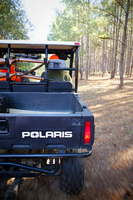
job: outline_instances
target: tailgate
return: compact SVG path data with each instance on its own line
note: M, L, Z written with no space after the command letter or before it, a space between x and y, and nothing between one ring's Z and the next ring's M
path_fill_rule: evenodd
M82 119L81 114L57 115L46 115L44 116L40 114L41 115L26 115L22 114L16 116L9 114L5 114L4 118L0 116L0 148L3 149L10 149L15 148L20 145L20 148L23 149L29 148L34 149L46 149L48 145L64 145L65 149L77 148L75 149L80 148L81 143L82 123ZM3 128L1 127L6 126Z

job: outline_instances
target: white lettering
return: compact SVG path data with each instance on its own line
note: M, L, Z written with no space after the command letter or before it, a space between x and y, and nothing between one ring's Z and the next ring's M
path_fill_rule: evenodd
M39 132L37 131L32 131L31 134L31 138L38 138L39 136Z
M50 137L53 138L54 136L53 137L54 133L51 131L47 131L46 134L46 138Z
M55 131L54 134L54 138L58 137L61 138L61 132L59 131Z
M46 138L46 136L42 135L42 131L40 131L40 138Z
M65 138L72 138L72 131L66 131L65 134Z
M64 138L64 131L62 131L62 138Z
M30 132L22 132L22 138L29 137L30 136Z
M53 131L55 132L51 131L48 131L43 135L42 131L30 131L32 132L24 131L26 132L22 132L22 138L30 137L33 138L50 138L48 137L53 138L58 138L56 137L63 138L72 138L73 134L72 136L72 131L65 131L67 132L63 131Z

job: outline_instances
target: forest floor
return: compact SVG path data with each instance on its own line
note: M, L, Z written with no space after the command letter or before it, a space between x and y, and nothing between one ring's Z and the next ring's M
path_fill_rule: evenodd
M90 76L88 80L79 80L79 86L78 93L93 114L95 118L95 142L94 142L92 155L84 160L85 164L85 183L84 190L80 194L76 195L71 195L65 194L60 191L59 184L59 177L48 177L37 179L26 179L23 184L20 188L20 193L19 200L59 200L57 199L66 200L133 200L133 78L124 78L124 86L123 90L119 90L119 79L117 76L115 79L111 80L108 75L103 78L95 75L96 76Z

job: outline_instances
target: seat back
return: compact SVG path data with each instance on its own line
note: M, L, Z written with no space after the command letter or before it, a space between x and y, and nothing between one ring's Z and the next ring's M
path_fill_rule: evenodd
M71 92L72 88L72 86L71 82L67 81L50 81L48 85L48 92Z
M33 83L35 82L22 82L18 83L20 82L13 83L12 81L11 85L12 83L12 91L15 92L46 92L46 83L37 82Z
M57 69L60 68L66 68L66 62L64 60L58 59L54 59L47 61L49 62L48 67L49 68Z

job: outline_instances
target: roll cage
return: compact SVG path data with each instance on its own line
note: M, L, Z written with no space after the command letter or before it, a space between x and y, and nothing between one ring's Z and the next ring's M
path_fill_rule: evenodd
M0 40L0 57L6 56L5 60L6 65L5 69L8 69L8 74L7 72L6 76L8 83L2 83L2 85L9 85L10 90L12 90L10 82L9 76L10 70L9 60L11 53L23 54L27 55L32 54L32 55L41 54L45 54L44 63L45 67L44 72L45 70L45 81L47 85L49 81L48 76L48 70L53 70L48 68L48 55L50 54L54 54L58 55L60 59L67 60L68 57L70 60L69 67L65 68L60 68L62 69L57 68L57 69L54 68L54 70L66 70L69 71L69 74L72 78L73 74L72 71L75 71L75 75L74 86L71 90L72 91L77 92L78 82L78 48L80 45L80 43L76 42L50 42L52 41L42 43L29 41L5 40ZM73 63L75 63L75 67L73 67ZM1 69L3 69L1 65L0 68Z

